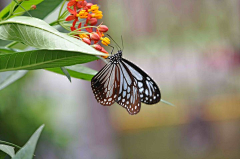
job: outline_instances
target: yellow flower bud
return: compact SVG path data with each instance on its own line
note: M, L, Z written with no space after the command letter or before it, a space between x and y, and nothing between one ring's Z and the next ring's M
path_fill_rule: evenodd
M103 16L102 11L97 11L96 13L92 15L93 18L102 19Z
M96 13L98 11L99 7L96 5L92 5L90 10L92 11L90 12Z
M106 46L108 46L110 43L110 39L106 37L105 38L101 38L102 42L101 43Z
M88 12L86 10L82 10L78 13L80 14L77 14L78 17L83 18L87 18L88 16Z
M84 34L79 34L79 37L83 39L84 38L89 38L89 36L88 35L83 33Z

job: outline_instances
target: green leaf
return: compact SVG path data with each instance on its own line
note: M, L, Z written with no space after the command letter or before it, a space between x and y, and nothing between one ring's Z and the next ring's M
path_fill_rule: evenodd
M71 82L71 77L69 73L65 67L60 67L60 68L65 76L67 77L70 82Z
M5 145L6 145L16 148L21 149L21 147L12 143L0 140L0 144Z
M100 52L91 47L80 40L78 40L63 33L61 33L54 28L49 25L45 22L39 19L30 17L19 16L13 18L6 21L0 22L0 39L7 40L11 40L21 42L25 44L26 45L41 49L56 50L61 50L81 52L83 53L95 55L107 55L105 54Z
M6 155L7 156L4 152L0 151L0 159L5 159Z
M15 154L14 147L6 145L0 144L0 151L2 151L9 155L9 156L14 157Z
M28 71L11 71L7 72L0 72L0 90L6 87L17 80L24 76L27 72Z
M73 66L69 66L65 67L71 76L72 77L85 80L90 81L91 81L92 77L98 72L87 67L80 65L75 65ZM60 74L62 74L63 76L63 74L60 68L50 68L46 69L46 70Z
M26 71L11 71L7 72L0 72L0 90L1 90L8 86L25 75L28 72ZM1 48L0 46L0 55L4 53L11 53L15 52L15 50L7 48Z
M71 52L59 50L34 50L25 52L20 52L5 54L0 54L0 72L18 70L27 70L40 69L47 68L60 67L73 65L77 64L86 63L98 59L97 57L92 55L76 52Z
M12 159L32 159L33 157L33 156L37 142L44 126L43 124L41 127L40 125L40 129L39 127L37 131L35 131L35 132L31 137L27 143L20 149Z
M11 44L11 41L1 40L0 38L0 46L3 47L9 44L10 42Z
M9 48L1 47L0 48L0 54L5 53L12 53L17 51L14 50Z
M29 13L34 17L41 19L43 19L57 7L62 1L63 0L47 0L46 2L46 0L41 3L37 5L37 9L35 10L29 10ZM9 41L5 41L0 39L0 46L5 46L11 42ZM29 15L25 13L24 15L28 16Z
M15 1L13 1L0 12L0 19L3 19L7 17L11 12L12 9L14 11L14 15L12 15L8 18L11 18L17 16L23 15L25 11L25 10L29 11L27 10L30 10L32 5L36 5L42 2L44 0L28 0L30 1L25 1L18 3L22 6L23 8L22 8L20 6L19 7ZM24 7L25 9L24 11L24 9L23 10Z
M37 9L33 10L30 10L29 13L34 17L41 19L45 18L50 13L56 8L64 1L62 0L46 0L41 3L37 5ZM26 13L23 15L29 16Z

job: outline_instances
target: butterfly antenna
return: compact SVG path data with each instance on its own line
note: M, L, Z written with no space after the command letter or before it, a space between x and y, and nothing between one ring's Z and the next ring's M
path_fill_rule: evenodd
M121 34L122 47L123 47L122 52L124 49L123 38Z
M122 50L120 46L117 44L115 40L114 41L113 39L108 33L107 36L109 36L111 39L111 41L112 39L120 50Z

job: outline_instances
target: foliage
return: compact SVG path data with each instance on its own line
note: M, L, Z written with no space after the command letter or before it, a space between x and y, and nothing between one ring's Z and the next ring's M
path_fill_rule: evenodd
M92 33L95 28L97 31L98 35L103 34L99 30L106 32L109 29L104 28L105 30L96 27L92 24L85 24L83 29L72 30L69 34L59 32L52 26L59 25L68 30L74 26L69 25L69 14L67 10L70 10L77 7L68 5L67 9L63 12L65 1L62 4L57 20L49 24L42 20L45 16L58 6L63 1L51 1L34 0L28 1L24 0L18 1L14 0L0 12L0 69L0 89L4 88L10 84L24 76L27 72L22 70L48 69L49 71L64 75L71 81L71 75L76 78L88 80L97 72L90 69L86 69L82 72L82 66L72 67L67 69L63 67L72 65L85 63L96 60L101 56L106 57L106 52L103 47L99 50L100 45L96 45L97 41L91 41L95 44L90 46L82 39L80 35L85 35L84 29L87 31L91 30ZM96 12L101 13L95 5L95 10L92 10L93 14L86 20L91 21L94 17L101 20L101 16L96 16ZM17 43L23 44L23 50L14 49ZM102 38L102 43L107 45L106 38ZM30 51L25 50L30 46L30 47L36 48ZM88 5L90 11L92 4L83 2ZM76 25L76 18L74 23ZM50 2L53 5L49 5ZM11 43L8 41L14 41ZM57 67L61 67L58 70ZM5 72L7 71L13 71L11 72Z
M14 144L3 141L0 140L0 152L4 152L5 153L0 153L0 159L4 159L6 155L8 155L13 159L29 159L33 158L34 155L34 151L39 137L41 133L44 126L43 124L42 126L38 128L25 145L15 154L15 152L14 147L19 148L19 146L14 145Z
M83 28L74 30L71 31L72 22L64 20L72 13L67 12L69 9L73 9L73 6L67 6L69 7L64 9L66 0L50 0L46 1L40 0L13 0L10 4L0 11L0 90L8 86L28 73L28 70L45 69L51 72L65 75L71 82L71 77L90 81L89 80L98 72L79 64L90 62L99 59L99 56L106 57L107 53L102 46L100 50L99 49L100 45L97 45L97 41L90 38L90 34L88 35L91 43L86 43L80 35L91 30L92 32L96 31L101 41L107 46L110 42L106 38L102 38L103 34L101 34L109 29L102 25L103 29L91 24L86 23ZM16 159L27 159L33 158L36 144L43 127L42 125L33 135L25 145L19 150L19 146L4 141L0 141L0 159L4 158L7 156ZM0 115L4 111L11 111L13 116L17 117L20 112L15 113L20 110L5 109L5 104L9 102L13 103L18 102L21 106L21 102L17 98L22 95L14 92L15 100L4 99L0 101ZM42 20L61 4L62 3L60 12L56 20L49 24ZM0 116L0 123L3 124L10 121L10 126L5 127L0 133L3 134L6 132L8 127L15 126L16 130L20 127L12 121L16 119ZM29 131L31 129L22 127L20 132L16 135L12 133L13 139L20 135L23 139L23 132ZM19 122L30 122L30 125L36 125L30 120L31 116L26 119L20 119ZM60 26L67 30L62 32L58 31L55 26ZM91 18L100 16L93 12L92 17L88 17L87 20L91 22ZM45 121L44 119L49 117L43 113L41 122ZM66 137L62 136L61 139L66 141ZM94 9L100 13L101 13L98 9ZM80 25L77 21L75 24ZM91 4L89 9L91 10ZM24 105L24 100L22 104ZM38 112L43 112L42 110Z

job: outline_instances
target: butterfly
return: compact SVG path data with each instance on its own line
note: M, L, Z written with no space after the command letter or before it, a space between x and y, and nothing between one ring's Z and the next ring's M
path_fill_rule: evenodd
M129 114L133 115L139 113L141 106L141 102L148 104L154 104L158 103L161 99L161 95L160 90L154 81L142 70L134 64L126 59L122 58L122 52L120 49L117 53L108 57L110 61L92 78L91 83L92 90L96 99L101 105L106 106L110 106L116 102L127 110Z

